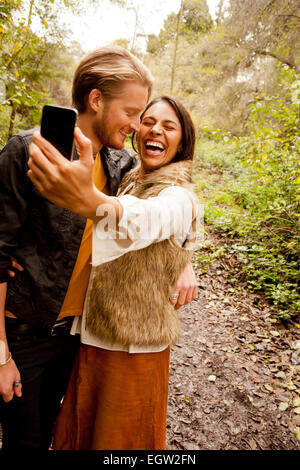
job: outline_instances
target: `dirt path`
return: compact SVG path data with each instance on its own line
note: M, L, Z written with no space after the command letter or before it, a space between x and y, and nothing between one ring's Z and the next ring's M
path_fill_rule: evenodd
M235 290L229 281L233 275L221 259L215 259L205 274L195 265L200 285L198 299L181 310L184 332L179 344L173 349L171 357L169 401L167 429L167 449L243 450L258 449L266 450L277 449L300 450L300 365L296 364L298 358L300 364L300 345L300 330L294 322L284 323L274 320L270 308L264 298L256 293L250 292L245 285L241 285ZM214 238L214 243L223 243L211 234ZM299 433L298 440L295 435L295 428Z

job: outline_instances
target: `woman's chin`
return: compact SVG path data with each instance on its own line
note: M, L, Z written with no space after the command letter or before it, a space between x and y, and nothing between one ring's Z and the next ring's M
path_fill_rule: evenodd
M148 171L152 171L163 166L164 163L162 159L158 158L154 158L152 157L151 159L147 158L142 160L143 167Z

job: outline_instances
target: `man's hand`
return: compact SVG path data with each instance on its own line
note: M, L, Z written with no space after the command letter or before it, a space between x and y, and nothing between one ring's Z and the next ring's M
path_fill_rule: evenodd
M11 257L11 267L18 270L19 271L23 271L24 269L17 261L14 257ZM9 269L8 268L8 273L11 278L13 278L15 276L15 272L13 270Z
M28 161L28 165L29 169L27 173L29 178L41 194L54 203L73 212L96 221L100 220L104 215L97 215L97 209L101 204L106 205L105 211L108 211L108 215L114 217L117 223L122 214L122 207L117 198L108 196L97 190L93 182L93 174L94 162L91 141L76 127L74 133L77 151L79 155L79 160L70 162L49 142L36 132L33 133L33 139L29 146L29 151L30 157Z
M181 274L179 278L175 289L173 295L170 300L173 305L177 309L187 304L196 298L197 294L198 286L195 274L191 262L186 267Z
M5 402L11 401L15 393L19 397L22 395L21 378L19 371L14 361L9 352L9 347L7 343L5 328L5 319L4 312L5 304L7 283L0 283L0 395L2 395Z
M30 158L28 162L29 170L27 174L40 193L53 203L79 214L86 216L86 206L89 206L89 202L93 197L94 193L93 176L93 168L94 162L92 152L92 146L90 140L83 135L79 128L75 128L74 134L78 150L80 156L79 160L71 162L61 155L59 151L49 142L42 137L38 132L34 132L32 142L29 146L29 150ZM92 212L96 213L97 205Z
M11 359L6 365L0 366L0 395L2 395L4 401L7 402L11 401L15 393L16 397L22 397L22 392L21 377L18 369L13 359ZM1 354L1 363L3 358Z

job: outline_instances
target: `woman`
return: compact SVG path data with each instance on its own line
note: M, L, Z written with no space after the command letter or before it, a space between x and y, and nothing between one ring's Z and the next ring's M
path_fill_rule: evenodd
M75 190L70 198L60 202L66 207L94 219L93 244L93 268L83 316L74 322L73 333L81 333L81 346L57 422L53 449L160 450L165 448L170 346L177 342L180 334L180 322L176 311L169 301L174 286L180 273L190 260L190 253L187 241L195 221L196 201L192 191L192 163L195 140L194 126L188 113L178 101L170 97L164 96L149 103L141 117L141 126L137 139L140 164L123 178L117 199L94 192L89 181L85 187L77 183L78 199ZM77 143L80 147L81 158L85 158L88 153L83 136L77 133ZM30 171L29 176L47 196L51 198L51 184L47 183L47 191L39 184ZM98 205L98 223L96 223L95 209ZM71 185L76 185L75 176Z

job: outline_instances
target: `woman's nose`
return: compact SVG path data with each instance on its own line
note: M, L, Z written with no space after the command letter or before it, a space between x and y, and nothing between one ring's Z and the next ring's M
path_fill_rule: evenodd
M153 125L151 129L151 132L156 134L160 134L161 132L161 125L160 127L159 123L157 123Z

